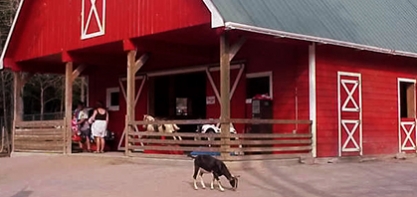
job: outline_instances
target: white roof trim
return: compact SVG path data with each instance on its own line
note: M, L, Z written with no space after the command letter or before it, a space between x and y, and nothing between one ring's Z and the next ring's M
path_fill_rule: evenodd
M211 0L203 0L203 1L208 9L210 10L211 14L211 24L212 28L223 27L225 23L224 24L224 20L220 13L212 2Z
M16 13L11 27L5 44L0 58L0 69L1 71L4 67L4 58L9 45L10 40L14 30L15 26L17 22L18 17L19 17L22 6L25 0L21 0L20 2Z
M306 41L318 43L327 44L363 50L382 53L386 54L403 56L417 58L417 53L408 52L402 51L398 51L390 49L386 49L382 48L359 44L323 38L299 34L291 33L275 30L264 28L247 25L238 23L230 22L225 22L225 29L235 29L252 32L261 34L265 34L280 37Z

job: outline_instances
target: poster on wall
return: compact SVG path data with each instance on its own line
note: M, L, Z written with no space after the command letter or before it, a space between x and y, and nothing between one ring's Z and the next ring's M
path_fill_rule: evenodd
M213 96L207 96L206 99L206 105L211 105L215 104L215 97Z

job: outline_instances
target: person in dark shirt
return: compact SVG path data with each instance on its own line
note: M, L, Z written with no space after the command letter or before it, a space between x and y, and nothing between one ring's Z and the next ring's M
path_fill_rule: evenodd
M93 124L91 125L92 135L94 136L97 148L98 149L94 152L97 153L102 153L104 152L105 142L104 137L106 136L107 132L108 118L109 120L108 112L103 106L102 102L97 102L96 107L94 111L92 116L89 121L89 122Z

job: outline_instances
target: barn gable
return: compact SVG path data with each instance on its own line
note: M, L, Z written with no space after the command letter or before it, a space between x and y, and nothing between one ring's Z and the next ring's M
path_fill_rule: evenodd
M294 0L288 1L266 0L257 1L249 0L204 0L211 12L213 17L212 26L217 27L224 26L225 28L236 29L272 35L279 37L295 39L372 51L405 56L417 57L417 36L417 25L416 21L417 17L417 1L391 1L369 0L365 1L357 0L320 0L316 1L306 0Z
M47 56L53 56L60 55L64 51L74 51L80 49L109 43L120 42L125 39L135 38L152 34L204 24L209 24L210 20L210 14L202 1L174 0L144 0L140 1L136 0L125 0L122 2L114 0L65 0L61 1L51 0L40 0L34 1L22 0L9 35L0 60L0 68L7 67L12 67L15 62L20 62Z

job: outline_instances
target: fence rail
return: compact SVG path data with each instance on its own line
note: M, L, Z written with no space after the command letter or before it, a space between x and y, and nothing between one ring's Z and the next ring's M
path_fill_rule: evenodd
M134 121L129 124L130 128L127 148L135 154L131 155L138 155L138 149L141 156L153 155L151 157L170 158L173 156L181 157L187 154L211 154L217 156L222 155L223 159L228 161L255 159L290 158L294 158L307 157L311 156L312 144L311 121L307 120L287 120L243 119L230 119L224 123L228 123L229 121L237 127L244 128L254 125L270 125L270 127L259 127L258 133L244 133L223 135L220 133L202 133L192 132L185 133L181 132L173 133L166 133L142 131L138 133L138 129L141 125L152 124L156 125L167 124L187 125L216 124L221 123L219 119L202 120L159 120L150 122L146 121ZM289 125L306 125L296 133L290 129L286 128Z
M64 134L65 134L64 124L64 120L50 120L48 121L22 121L16 122L14 136L14 151L19 152L44 152L63 153L65 146Z

